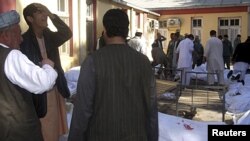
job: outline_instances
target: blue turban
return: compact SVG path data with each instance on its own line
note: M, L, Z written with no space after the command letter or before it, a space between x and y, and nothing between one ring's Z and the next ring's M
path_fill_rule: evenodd
M20 21L20 17L18 13L14 10L11 10L11 11L0 13L0 29L3 29L19 23Z

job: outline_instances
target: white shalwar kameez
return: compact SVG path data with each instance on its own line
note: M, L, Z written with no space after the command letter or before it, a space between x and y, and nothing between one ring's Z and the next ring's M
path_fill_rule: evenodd
M56 78L57 78L57 73L50 65L46 64L42 66L42 68L36 65L27 58L21 51L14 49L7 55L4 66L4 71L6 75L6 76L12 83L17 85L23 88L32 93L36 94L40 94L50 89L54 86ZM0 43L1 46L8 48L6 45Z
M146 45L145 41L141 38L137 36L134 37L128 41L128 45L133 48L139 52L140 52L145 55L147 54L146 51Z
M192 53L194 49L194 46L193 41L188 38L182 40L179 44L177 48L176 52L179 53L178 63L177 68L182 70L181 77L182 81L182 85L189 85L191 76L191 75L192 74L187 72L191 72L192 68Z
M222 85L224 84L224 70L223 53L223 45L221 40L216 37L211 37L206 43L204 54L204 55L206 58L207 63L208 79L208 83L209 85L213 85L215 81L215 75L213 74L216 74L218 79L218 83Z

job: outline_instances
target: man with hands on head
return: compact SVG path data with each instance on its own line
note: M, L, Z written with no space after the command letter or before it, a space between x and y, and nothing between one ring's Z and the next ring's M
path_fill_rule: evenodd
M68 25L55 14L50 11L45 5L38 3L32 3L23 8L23 15L25 20L29 27L27 31L22 35L23 39L21 46L21 51L33 62L38 65L41 60L48 58L52 60L55 64L54 67L58 74L58 77L54 86L50 91L46 91L47 95L42 95L45 97L41 97L41 99L48 102L37 102L37 105L47 106L46 114L41 114L44 116L40 116L40 120L42 125L42 132L44 137L44 141L58 141L60 137L68 132L67 122L66 107L65 109L66 103L65 98L69 98L70 94L67 83L61 63L59 52L59 47L63 47L61 46L72 37L72 32ZM48 20L49 18L56 29L56 31L52 31L48 26Z

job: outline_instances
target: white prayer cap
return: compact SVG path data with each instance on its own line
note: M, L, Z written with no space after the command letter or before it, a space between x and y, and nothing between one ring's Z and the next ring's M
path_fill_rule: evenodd
M14 10L11 10L11 11L0 13L0 29L1 29L12 26L13 25L18 24L20 21L20 17L18 13Z
M139 27L136 31L137 32L142 33L142 31Z

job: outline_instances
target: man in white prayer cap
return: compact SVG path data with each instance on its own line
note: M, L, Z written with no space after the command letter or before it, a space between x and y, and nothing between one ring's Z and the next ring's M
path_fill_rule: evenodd
M0 115L0 141L43 141L40 122L36 114L35 108L33 104L32 97L31 93L39 94L44 92L50 90L53 86L57 77L57 73L54 69L54 64L51 60L47 59L42 60L40 67L31 62L26 56L19 51L19 45L22 41L21 30L19 24L20 20L20 16L15 10L0 13L0 66L1 70L0 77L0 108L1 106ZM26 90L30 92L25 94L21 92L21 88Z
M142 30L141 29L137 29L134 37L132 38L128 41L128 45L139 52L140 52L145 55L147 54L146 51L146 42L143 38L142 34Z

